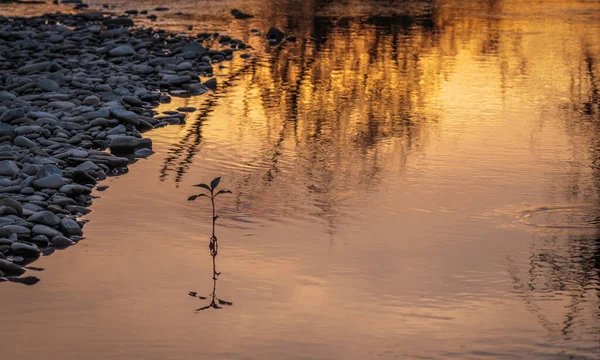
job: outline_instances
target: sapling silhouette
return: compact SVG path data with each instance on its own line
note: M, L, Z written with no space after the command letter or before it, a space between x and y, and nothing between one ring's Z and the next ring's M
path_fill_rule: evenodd
M232 193L228 190L220 190L215 193L216 189L220 182L220 176L211 181L209 185L203 183L195 185L194 186L203 188L209 191L209 194L204 193L193 195L188 198L188 201L193 201L200 197L207 197L211 200L212 210L212 233L209 244L210 253L213 261L213 291L211 295L211 303L208 305L196 310L199 311L210 308L221 309L221 305L226 305L230 306L234 304L216 297L216 286L217 278L220 273L216 271L216 257L218 253L218 240L215 233L216 221L219 217L216 213L215 199L218 195ZM196 292L190 292L189 295L203 300L207 297L198 296Z

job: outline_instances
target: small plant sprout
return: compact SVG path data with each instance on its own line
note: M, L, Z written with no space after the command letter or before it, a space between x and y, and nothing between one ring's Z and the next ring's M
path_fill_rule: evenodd
M210 186L204 183L194 185L192 186L204 188L210 192L210 194L203 193L195 195L190 196L187 201L193 201L200 197L207 197L211 199L212 206L213 212L213 218L217 217L215 210L215 199L218 195L223 194L229 194L233 193L229 190L220 190L215 193L215 191L218 186L220 182L221 177L216 177L210 182Z
M215 202L216 197L222 194L231 194L231 191L227 190L223 190L215 191L220 182L221 177L215 177L210 183L210 185L203 183L192 186L203 188L209 191L209 194L205 193L190 196L187 201L193 201L200 197L207 197L211 200L212 210L212 234L209 246L212 257L216 256L218 249L218 245L217 238L215 234L215 223L218 218L218 215L216 215L216 211Z

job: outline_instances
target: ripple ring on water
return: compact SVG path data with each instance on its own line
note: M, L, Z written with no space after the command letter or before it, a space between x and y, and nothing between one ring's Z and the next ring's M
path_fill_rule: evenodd
M526 225L539 228L564 229L600 229L600 205L583 204L581 205L555 206L547 206L521 211L518 215L519 220Z

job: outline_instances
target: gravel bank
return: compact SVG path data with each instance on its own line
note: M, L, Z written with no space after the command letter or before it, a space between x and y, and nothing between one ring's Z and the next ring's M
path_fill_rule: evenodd
M29 18L0 18L0 280L32 284L38 281L36 277L24 276L27 270L36 270L29 265L41 256L73 245L82 239L84 222L77 220L89 212L92 189L105 190L97 184L108 176L125 173L132 159L151 155L152 142L140 134L151 129L185 122L185 112L157 117L153 108L162 102L168 102L171 94L199 95L215 89L218 83L212 78L213 64L231 59L235 51L246 48L244 42L215 34L199 34L194 37L172 34L150 28L135 28L132 19L125 17L107 17L97 11L73 15L53 14ZM218 49L210 49L207 44L215 44ZM204 83L200 76L210 77Z

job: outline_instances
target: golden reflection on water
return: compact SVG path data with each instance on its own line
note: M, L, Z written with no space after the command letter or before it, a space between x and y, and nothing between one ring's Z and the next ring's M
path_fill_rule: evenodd
M184 106L198 107L184 125L151 132L157 155L137 163L126 176L110 180L111 188L94 205L86 231L88 242L46 259L47 275L34 289L3 290L0 300L18 311L37 306L42 309L8 324L9 355L25 350L33 358L49 349L68 358L89 357L91 348L97 358L188 358L196 356L223 358L483 358L596 358L598 354L598 293L600 248L595 231L543 230L520 226L512 216L523 209L549 205L598 202L598 79L600 3L579 1L442 1L414 3L283 1L275 8L266 2L207 4L207 12L218 15L235 6L257 15L257 19L231 24L233 32L256 47L250 60L237 59L218 72L219 90L196 98L177 98L157 109L162 112ZM235 195L221 203L223 223L218 294L236 303L225 311L190 315L199 305L186 294L201 278L203 288L210 288L211 259L205 256L207 210L200 203L185 203L191 185L220 174ZM273 23L298 36L297 42L272 49L247 31L255 27L263 30ZM183 30L189 21L207 17L200 6L183 20L166 14L165 27ZM39 339L44 332L44 349L24 345L23 333ZM54 323L60 334L48 334L41 321ZM216 21L205 26L219 31L230 24ZM198 5L173 3L174 11ZM100 318L81 321L89 311ZM74 340L67 347L61 336Z

